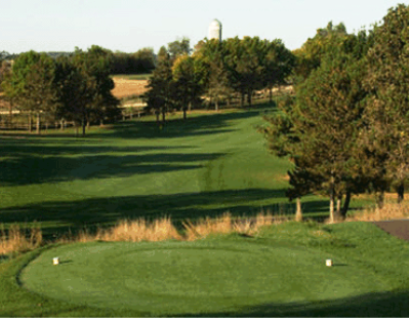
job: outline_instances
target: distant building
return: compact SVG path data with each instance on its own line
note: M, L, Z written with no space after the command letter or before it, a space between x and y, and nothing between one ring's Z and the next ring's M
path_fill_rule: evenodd
M222 41L222 25L220 21L216 19L212 21L209 26L209 32L208 39L217 39L220 41Z

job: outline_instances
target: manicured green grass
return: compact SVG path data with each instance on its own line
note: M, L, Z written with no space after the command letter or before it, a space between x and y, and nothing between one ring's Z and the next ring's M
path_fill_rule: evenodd
M236 235L218 236L194 242L130 243L94 243L59 246L28 254L17 260L0 264L2 290L0 292L0 313L5 316L178 316L190 316L309 317L313 316L342 317L407 317L409 313L409 269L409 243L390 236L370 223L357 222L326 226L310 223L289 223L264 228L253 238ZM52 266L52 257L60 256L61 265ZM324 265L327 258L333 258L334 266L329 268ZM37 257L20 273L20 268L35 257ZM22 288L14 280L17 273Z
M74 232L85 227L114 225L119 219L143 217L152 218L168 215L177 223L187 218L193 219L206 216L216 216L228 211L235 215L252 215L264 210L270 210L276 213L294 213L294 203L288 203L285 193L287 186L286 171L292 166L286 159L273 158L266 147L264 138L256 129L262 122L263 108L250 111L233 111L210 115L204 114L191 115L185 123L178 115L169 117L170 121L163 130L157 127L152 116L102 129L93 127L85 138L75 138L73 130L49 132L40 137L33 135L13 135L0 137L0 223L10 224L16 222L21 223L39 221L46 236L58 235L70 229ZM305 214L328 216L327 199L314 196L304 198Z

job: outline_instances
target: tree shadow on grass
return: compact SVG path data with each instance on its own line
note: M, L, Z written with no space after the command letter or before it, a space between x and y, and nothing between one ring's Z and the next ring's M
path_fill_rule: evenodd
M88 155L84 154L76 157L66 156L54 156L46 157L27 155L19 157L18 156L3 162L0 172L0 180L4 186L8 186L63 182L64 181L83 180L100 178L121 177L129 177L136 174L162 173L179 170L190 170L200 168L207 161L214 160L224 155L223 153L199 154L200 153L159 153L155 154L129 155L117 154L119 155L107 155L103 154L97 155Z
M85 138L76 138L75 134L55 131L50 131L41 135L37 135L28 133L22 133L10 135L3 134L13 140L26 139L40 140L54 138L60 139L63 138L82 141L97 139L110 138L135 139L140 138L172 138L198 136L232 132L230 128L232 125L231 121L254 117L260 115L261 110L256 110L242 111L228 113L206 114L191 117L186 120L169 117L165 126L158 125L155 120L134 120L124 123L120 123L108 126L104 129L92 129L88 131Z
M313 302L296 302L284 304L274 303L245 307L240 310L229 312L221 312L201 314L193 314L189 315L183 314L171 314L172 317L249 317L257 318L262 317L387 317L391 318L405 317L409 317L409 291L404 290L400 291L380 292L375 292L346 298Z
M250 217L257 215L261 211L269 211L275 214L279 214L284 211L291 216L295 210L294 203L288 203L285 197L285 190L250 189L248 190L231 190L165 195L123 196L87 199L76 201L54 201L7 208L0 210L0 223L22 223L36 221L40 223L45 236L60 235L70 230L76 232L86 227L92 231L97 226L111 226L123 219L135 219L143 217L150 220L166 216L170 217L178 228L187 219L195 220L199 218L220 216L227 212L239 217L245 216ZM310 202L316 212L320 210L324 213L327 209L327 200L316 202ZM264 206L257 205L256 201L270 199L281 203Z
M156 121L132 121L124 125L115 125L112 130L104 133L104 136L126 138L172 138L198 136L231 132L234 130L228 128L232 126L231 120L232 121L253 117L261 115L259 110L250 110L252 111L210 114L201 115L189 118L187 120L179 119L170 119L165 126L158 126Z
M16 157L40 155L45 156L52 156L57 155L61 156L66 155L84 155L104 153L134 153L154 151L167 151L179 149L190 149L195 148L192 146L113 146L99 145L97 146L93 143L92 145L88 145L85 140L75 140L67 141L63 139L55 139L51 138L45 139L31 139L21 140L1 139L0 137L0 154L2 157L9 156Z

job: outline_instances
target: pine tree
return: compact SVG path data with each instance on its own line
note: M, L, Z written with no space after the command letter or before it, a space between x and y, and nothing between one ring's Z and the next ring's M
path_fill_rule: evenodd
M375 27L373 34L373 47L369 50L367 58L368 64L368 75L365 82L367 90L372 92L372 98L366 113L368 124L372 129L367 132L368 142L379 156L384 159L383 165L386 169L384 180L389 179L398 192L398 202L402 201L404 197L405 182L409 179L409 101L408 93L409 89L409 53L407 49L409 45L409 6L401 4L390 10L383 20L383 24Z

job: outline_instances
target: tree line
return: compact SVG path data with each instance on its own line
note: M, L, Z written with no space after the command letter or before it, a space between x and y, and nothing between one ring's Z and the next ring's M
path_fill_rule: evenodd
M105 53L105 57L110 65L110 74L147 74L152 72L156 65L156 55L152 48L143 48L135 52L130 53L118 51L112 51L108 49L100 47ZM72 57L75 53L75 52L80 51L77 47L74 52L44 52L47 55L56 60L61 57ZM3 61L9 61L17 59L20 54L11 54L5 51L0 51L0 63Z
M82 135L85 136L86 128L92 123L115 119L120 113L119 102L111 93L114 83L110 76L110 66L106 50L97 46L93 46L87 51L77 50L70 57L62 56L53 60L49 55L32 51L20 54L5 74L1 86L7 99L14 107L29 114L30 130L32 126L32 118L36 117L36 132L40 134L42 118L51 121L61 121L63 126L64 121L72 121L77 128L82 127Z
M270 102L272 98L272 90L274 86L285 84L295 64L295 56L284 45L281 40L263 40L258 37L245 37L241 39L237 37L219 41L214 39L199 41L192 55L188 38L170 43L167 48L163 46L159 51L157 59L157 66L153 73L148 85L149 90L145 96L149 109L157 115L157 122L162 113L162 122L165 122L166 113L171 109L183 110L185 119L187 110L203 103L203 96L207 99L207 103L214 103L217 111L222 100L229 104L234 96L239 96L243 107L246 99L248 106L252 107L252 97L255 91L267 88L270 90Z
M291 199L297 199L298 217L301 217L300 198L311 193L328 196L330 200L330 221L346 218L351 196L366 193L374 193L378 208L383 206L385 191L396 190L399 202L403 201L405 188L409 175L409 43L409 6L400 5L388 11L381 24L374 26L370 31L361 31L356 34L348 34L344 25L333 26L331 22L325 29L319 29L315 37L310 39L296 52L297 63L294 69L295 88L296 96L290 96L280 103L277 114L264 118L270 124L263 129L271 150L276 155L289 157L294 165L289 174L291 186L286 194Z

